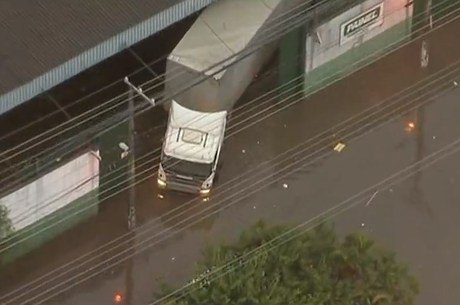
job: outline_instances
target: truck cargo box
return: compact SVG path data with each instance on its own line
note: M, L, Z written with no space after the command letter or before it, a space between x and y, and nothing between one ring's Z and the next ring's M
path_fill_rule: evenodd
M271 25L280 21L275 19L286 12L301 1L289 0L220 0L204 10L170 55L167 61L165 90L168 97L204 76L209 76L242 57L240 55L209 71L208 69L230 57L263 41L265 36L273 34L273 28L266 30ZM210 112L230 110L243 93L263 65L273 53L277 42L274 42L257 51L181 94L173 97L177 102L183 106L197 111Z

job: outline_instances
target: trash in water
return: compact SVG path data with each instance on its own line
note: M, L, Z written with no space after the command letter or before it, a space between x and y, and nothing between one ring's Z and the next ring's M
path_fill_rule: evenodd
M340 142L339 143L338 142L334 148L334 151L339 152L340 152L347 146L344 143Z

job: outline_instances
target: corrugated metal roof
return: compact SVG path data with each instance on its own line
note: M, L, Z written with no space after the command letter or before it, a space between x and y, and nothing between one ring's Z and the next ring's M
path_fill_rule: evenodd
M12 108L107 58L176 22L198 11L216 0L115 0L93 1L69 0L1 0L0 5L0 114Z

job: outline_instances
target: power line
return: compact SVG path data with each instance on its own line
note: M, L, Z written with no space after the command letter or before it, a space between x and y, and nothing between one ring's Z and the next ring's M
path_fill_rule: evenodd
M43 116L25 125L21 126L10 132L1 136L0 137L0 141L2 141L38 123L47 119L56 114L61 113L60 109L50 112ZM94 91L62 107L65 110L72 107L84 102L85 100L90 98L118 84L122 84L122 79L119 79ZM165 54L160 57L146 64L150 67L155 65L160 62L164 60L168 57L168 54ZM147 69L146 67L142 67L127 75L128 77L132 77L143 71Z
M291 16L285 20L275 23L275 20L280 19L292 12L312 2L311 0L299 5L276 18L269 27L265 28L261 33L269 33L265 37L261 37L255 44L225 59L202 72L204 75L199 77L197 81L192 82L192 84L188 84L183 88L167 97L157 98L156 99L168 100L172 98L216 74L221 72L227 68L226 66L232 65L247 57L267 44L274 41L282 35L290 31L294 28L297 28L311 17L302 15L316 9L320 9L327 10L321 5L331 5L330 1L325 0L314 4L310 7L303 9L295 14L295 16ZM140 111L136 115L140 114L151 108L144 105L139 106ZM279 28L279 24L285 23L293 19L295 20L292 23L288 24L283 28ZM121 123L125 122L128 119L123 115L117 118L116 122L121 119ZM206 75L207 72L213 71L213 69L221 67L224 64L224 67L211 73L210 75ZM35 147L44 141L41 141L37 144L31 145L28 149ZM236 58L236 60L227 65L226 65L230 60ZM9 159L18 154L16 153L7 157ZM273 26L276 30L275 31L271 30ZM124 99L118 106L125 102ZM47 132L47 133L54 130L55 128ZM123 114L128 113L125 110ZM238 58L241 54L242 58ZM147 88L146 92L150 90ZM144 110L140 108L145 107ZM23 143L24 146L27 143Z
M144 109L140 112L142 113L150 108L148 107ZM123 120L122 118L122 122L119 123L123 123L127 118L125 116ZM119 118L118 117L116 121L118 121L121 119ZM446 9L448 8L443 8ZM117 126L116 124L115 126Z
M318 225L314 223L323 220L328 220L336 217L346 211L360 204L373 192L385 190L409 178L415 174L460 151L460 138L457 139L439 150L391 175L377 183L357 193L329 209L309 219L266 242L254 249L234 259L223 265L211 270L196 281L189 283L159 299L148 304L155 305L167 300L179 293L190 293L201 288L198 284L216 280L237 269L242 267L249 262L257 258L263 253L267 253L274 249L287 243L300 236ZM183 295L178 295L173 301L181 299ZM187 291L191 286L195 286L192 291Z
M242 198L240 197L236 197L241 193L243 193L243 197L245 197L251 195L254 191L259 189L254 188L254 185L260 184L261 183L265 182L261 180L267 180L267 177L265 175L264 179L260 180L254 184L248 186L246 185L242 188L240 187L236 193L232 193L233 196L227 196L226 199L230 198L231 197L235 197L238 199L237 200ZM304 162L306 158L310 156L306 156L300 160L298 160L289 164L289 166L293 169L299 169L298 165L300 162ZM109 263L112 259L120 257L125 251L123 251L117 255L113 256L108 260L105 262L102 262L99 266L103 266L109 268L113 266L113 264L107 266L106 263L108 261ZM368 126L362 126L362 128L361 129L365 131L361 136L370 132ZM377 120L382 120L383 118L382 116L378 116L378 113L373 112L372 115L377 116ZM418 99L423 99L422 104L426 104L428 100L424 99L423 100L424 96L420 96L422 97L418 97ZM75 278L71 278L66 281L56 286L62 286L63 283L67 283L73 280ZM91 271L95 270L98 266L93 267L86 271ZM219 210L226 208L231 204L227 204L227 205L219 208ZM123 260L127 258L125 257L119 260L118 260L116 264L120 263ZM137 253L143 251L147 248L145 247L142 249L138 249ZM10 301L10 302L16 300L22 296L18 296L18 297ZM305 150L296 153L296 154L300 154ZM41 281L41 285L39 285L39 287L43 285L43 281ZM350 141L355 140L357 139L355 137L354 139L350 139ZM142 242L144 245L148 240ZM210 214L213 214L219 211L215 211ZM278 173L274 176L279 177ZM177 231L172 233L175 234L179 232ZM269 184L274 183L269 181L268 185ZM406 109L407 112L411 109ZM324 157L324 153L321 157L322 158ZM399 108L395 110L398 112ZM354 133L357 131L355 130L352 132ZM268 180L270 180L274 179L269 177L270 179ZM209 217L209 214L206 216L204 217ZM150 237L149 240L153 238L154 237ZM148 247L152 246L153 245L148 245ZM81 273L84 274L88 272L86 272ZM199 219L198 221L202 220L203 219ZM287 170L285 169L280 169L283 170ZM172 230L168 230L166 231L170 231ZM93 273L93 275L91 277L95 275ZM180 231L183 230L182 228ZM42 294L39 295L43 295L43 292ZM419 106L414 106L417 107ZM248 191L250 192L245 192Z
M192 86L187 86L186 89L201 82L226 69L227 67L221 68L221 66L224 65L232 59L237 59L237 56L243 54L247 56L251 54L273 40L273 37L278 39L278 36L274 36L272 30L276 26L277 31L279 26L279 25L293 18L292 16L284 20L282 20L276 24L273 25L273 28L265 28L262 33L267 33L271 34L266 37L257 45L252 46L237 53L221 61L202 71L203 75L202 77L198 77L200 81L194 82ZM279 20L290 13L289 12L293 11L296 9L311 3L312 0L310 0L297 6L291 10L277 17ZM319 4L326 4L328 0L324 0L319 3L312 6L309 10L319 7ZM287 29L292 31L292 28L285 27L278 32L283 33ZM218 71L213 72L210 76L205 74L212 71L216 68L220 68ZM30 140L17 146L22 147L29 144ZM243 58L235 61L228 65L227 66L233 65L243 59ZM9 152L8 151L0 153L0 158ZM305 8L307 9L302 9L301 14L307 12L309 8ZM57 128L53 128L44 134L49 134L49 132L53 131ZM104 108L108 106L106 104L102 104L100 107L104 106ZM186 90L182 90L178 93L174 95L176 95L181 93ZM12 158L15 154L12 156L7 156L8 159ZM154 81L158 78L155 78L151 81ZM127 95L126 92L121 95ZM125 98L122 103L126 102ZM166 74L161 75L164 77ZM183 74L183 72L178 74Z
M66 220L66 218L64 219L59 220L61 221L56 222L56 224L57 224L65 220ZM148 172L151 170L149 169L146 170L142 173L140 174L146 173L144 172ZM300 99L296 101L295 101L292 103L291 104L298 102L300 100L302 99ZM76 213L74 214L77 214L83 211L85 209L81 209L83 210ZM44 229L46 229L50 227L54 225L51 225ZM35 234L41 233L39 232L35 232ZM283 109L278 109L278 111L282 110ZM115 194L119 193L120 192L116 192ZM282 100L280 103L283 102ZM16 241L19 242L21 241ZM247 125L246 127L248 127ZM114 195L113 193L112 195ZM88 206L87 208L89 208ZM110 197L110 194L109 195ZM10 246L11 248L11 245Z
M126 117L125 113L121 113L121 116L114 118L114 123L119 123L116 125L109 124L113 126L111 128L115 127L127 120L127 115ZM37 147L36 146L44 142L45 141L40 141L39 143L35 143L35 144L28 147L26 148L29 149L33 146ZM251 51L252 52L247 52L250 53L246 55L246 56L257 50L257 48L264 46L262 45L259 46L255 46L257 47L256 49ZM148 107L144 107L142 112L150 108ZM67 128L64 132L75 127L74 125L73 127L69 128ZM79 135L75 137L76 139L82 136L80 135ZM139 109L146 105L140 105ZM235 62L235 63L244 58L244 57L236 61ZM8 158L10 158L15 157L10 155ZM106 129L104 131L105 133L108 129L112 129L110 128ZM82 124L84 122L80 122L78 125ZM213 74L218 73L219 73L219 71L217 71ZM209 77L211 76L206 76L205 79ZM60 134L64 133L61 130ZM279 18L283 17L281 16L277 17ZM268 29L265 29L265 31L268 31ZM235 54L233 57L237 55L239 54ZM66 146L64 149L68 149ZM212 67L207 70L214 68ZM21 153L19 152L15 154L18 155L16 154ZM99 115L100 115L100 113L96 114ZM219 62L218 64L215 65L219 65ZM297 6L300 7L300 6L301 5ZM287 14L288 13L284 14L287 15ZM280 22L281 23L285 21ZM248 50L243 50L246 51ZM204 71L205 72L208 70ZM227 58L226 60L228 60ZM113 108L112 106L111 108ZM138 114L140 114L139 112ZM89 119L91 119L90 117ZM87 118L86 120L88 120ZM105 126L104 128L106 128ZM56 136L55 134L54 136ZM25 144L24 142L23 144Z
M300 99L290 103L290 104L286 106L281 109L276 110L275 112L271 113L265 117L270 116L288 107L300 101L302 99ZM257 121L253 121L250 125L246 125L242 130L237 131L233 133L235 134L240 131L247 128L256 123L257 123ZM278 103L280 104L288 100L298 94L298 93L295 94L290 96L286 98L280 102ZM121 186L122 186L123 182L120 182L120 183L108 190L106 190L107 194L111 189L116 189L116 187ZM137 175L139 176L144 173L149 172L152 168L155 169L155 166L154 166ZM106 198L102 199L104 200L111 197L111 195L114 195L119 193L120 192L116 192L113 194L109 194ZM81 210L82 211L78 211L74 214L76 214L83 212L86 208L87 209L91 207L86 207ZM57 224L61 222L66 219L61 220L56 223ZM45 228L46 229L55 225L51 225ZM227 135L227 138L228 137L234 134L229 134L231 135ZM37 234L40 232L36 232L33 234ZM6 244L7 241L2 242ZM30 228L31 231L34 228ZM411 42L407 42L405 43L409 43ZM372 55L368 56L371 57ZM264 108L267 109L268 107ZM25 240L24 238L22 241ZM399 46L402 47L404 46ZM91 205L92 206L95 204ZM19 242L21 241L16 241ZM10 247L12 246L11 244Z
M104 271L109 269L127 259L129 257L124 257L119 259L119 260L108 265L104 264L104 262L99 264L99 266L104 266L101 270L91 273L87 276L80 278L79 277L84 274L92 271L96 269L94 266L89 270L83 272L78 275L64 281L30 298L22 304L26 304L31 301L37 302L37 298L43 295L46 295L47 292L51 291L55 288L64 284L70 284L70 285L56 292L42 300L38 301L38 305L39 304L61 293L66 290L87 280ZM299 170L299 162L294 162L297 164L290 164L291 169L287 171L281 175L274 175L276 181L273 181L273 177L264 178L271 181L269 181L258 188L252 188L253 186L249 187L241 192L243 197L246 198L251 195L256 191L258 191L265 186L270 185L279 180L294 172ZM156 244L178 233L184 229L183 228L158 241L154 244ZM143 251L153 245L149 245L140 249L136 249L136 252L139 253ZM451 149L453 144L458 145L460 142L460 138L452 144L448 145ZM364 135L370 133L365 131L365 133L356 138L352 139L354 141ZM193 221L193 224L203 220L203 218ZM317 160L324 158L325 153L321 156L315 159ZM213 212L213 214L223 209L224 207ZM112 259L115 257L121 255L113 255ZM240 201L241 197L236 200ZM111 260L109 258L106 262ZM446 147L442 148L446 150ZM250 191L247 194L246 191ZM145 241L139 244L139 245L145 242ZM126 252L127 250L121 251ZM460 147L455 150L460 149ZM129 255L130 257L134 255ZM208 215L204 217L208 217ZM130 251L133 249L129 249Z
M395 45L399 42L395 42L394 45ZM450 7L447 7L443 9L447 9ZM144 111L146 110L148 109L144 109ZM401 40L405 39L403 38L404 39L399 39ZM379 52L374 52L377 53ZM52 163L54 163L53 161ZM451 11L451 13L452 13L452 12ZM393 45L392 44L392 46L393 46ZM391 46L390 45L390 47L391 47ZM370 56L369 55L369 57L370 57ZM143 111L142 110L142 112L143 112Z
M264 94L233 110L232 111L232 116L228 121L229 123L233 121L234 121L235 117L233 113L249 106L260 100L264 97L288 85L291 81L286 84L284 84L272 90L266 94ZM6 177L0 180L0 184L7 184L7 181L12 177ZM150 153L149 155L159 151L161 148L161 146ZM110 151L112 151L119 150L118 146L114 146ZM271 72L275 70L275 68L271 68L266 74L268 75L270 71ZM26 180L28 178L23 175L21 176L22 180ZM264 78L259 78L258 77L257 82L262 80ZM10 189L15 188L14 184L13 186L9 186ZM55 162L51 162L48 164L52 165L56 163ZM22 182L17 182L16 185L21 183ZM15 181L8 183L10 184L15 182ZM281 65L284 66L288 64L286 64ZM275 73L279 73L276 70ZM2 173L3 174L4 174L6 170ZM151 129L147 130L150 131ZM145 134L145 131L144 133L141 134ZM298 78L295 79L298 80ZM258 106L260 105L255 105Z

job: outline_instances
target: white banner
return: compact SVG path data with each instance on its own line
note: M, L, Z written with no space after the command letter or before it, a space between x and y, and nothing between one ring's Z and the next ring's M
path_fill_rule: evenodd
M378 26L382 25L383 21L384 4L383 2L371 8L350 20L340 25L340 46L352 40L357 36L369 30Z
M99 186L99 166L100 160L99 151L91 151L80 156L14 192L0 199L0 204L7 208L9 212L8 216L12 222L13 228L16 231L24 228L34 223L94 190Z

